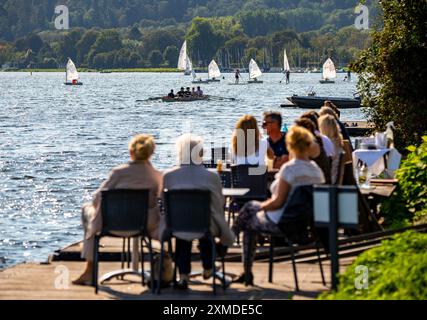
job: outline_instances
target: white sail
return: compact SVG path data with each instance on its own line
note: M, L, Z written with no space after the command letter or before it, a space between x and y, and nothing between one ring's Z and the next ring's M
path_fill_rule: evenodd
M332 79L336 78L336 71L335 66L333 62L329 57L324 64L323 67L323 79Z
M214 60L212 60L208 67L208 78L212 79L214 78L218 78L222 75L221 74L220 70L217 64Z
M284 71L290 71L290 67L288 59L286 49L284 52Z
M75 65L71 59L69 59L66 68L66 81L67 83L71 83L75 80L78 81L79 79L79 75L78 73Z
M181 70L187 70L188 64L187 46L187 42L185 40L184 42L181 49L178 62L178 69Z
M256 62L252 59L251 60L249 66L249 73L250 79L254 79L259 77L262 76L262 73Z
M187 72L191 72L193 69L192 63L188 55L186 57L186 66L185 71Z
M196 80L197 76L194 70L191 70L191 74L194 80L195 78Z

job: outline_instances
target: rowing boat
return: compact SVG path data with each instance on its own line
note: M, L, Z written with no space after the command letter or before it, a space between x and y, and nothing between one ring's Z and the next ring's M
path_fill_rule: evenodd
M209 95L206 95L202 96L197 96L189 97L177 98L163 97L160 99L164 102L190 102L195 101L208 100L210 96Z

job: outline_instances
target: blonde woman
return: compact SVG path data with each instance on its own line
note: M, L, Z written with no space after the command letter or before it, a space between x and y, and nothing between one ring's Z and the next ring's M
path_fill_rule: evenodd
M150 189L149 197L148 228L149 235L154 239L159 239L159 234L160 212L157 204L157 200L160 196L162 187L162 174L153 167L150 161L155 149L155 143L152 136L142 134L134 137L130 142L128 148L129 148L130 162L112 169L107 180L104 181L94 195L92 203L83 206L82 215L83 226L85 235L83 245L82 256L87 262L86 269L80 277L72 283L76 285L92 285L92 279L93 257L94 243L94 237L102 228L101 199L101 191L111 189Z
M277 225L281 218L287 200L296 187L304 185L323 184L325 180L323 173L316 163L310 160L311 149L314 142L314 136L307 129L297 126L293 126L287 134L286 141L287 148L293 156L291 160L284 164L277 175L275 180L271 187L272 198L262 202L252 201L245 205L240 212L234 224L232 229L237 236L243 230L243 255L244 273L234 281L241 283L245 282L246 285L253 285L253 279L252 268L256 244L256 237L252 237L253 233L265 232L270 233L281 232Z
M267 140L262 138L256 119L250 115L245 115L238 120L232 138L232 163L238 165L253 165L264 166L266 161L266 156L270 159L274 159L274 154L272 150L269 146Z
M334 146L335 152L332 158L332 164L331 175L332 183L335 184L337 183L339 169L339 165L340 156L343 151L343 141L341 133L335 117L331 115L324 115L319 118L319 129L321 133L329 138L332 142Z

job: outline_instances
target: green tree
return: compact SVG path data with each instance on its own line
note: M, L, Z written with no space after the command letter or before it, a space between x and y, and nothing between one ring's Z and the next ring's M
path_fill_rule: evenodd
M248 36L252 37L261 35L262 36L266 35L270 33L284 29L287 25L287 21L284 15L276 10L258 10L254 11L245 11L241 13L238 17L244 31Z
M187 38L189 45L190 52L192 57L201 60L206 64L214 57L217 51L224 43L225 39L223 39L221 35L215 32L210 23L208 19L202 18L196 18L192 20L192 24L188 33Z
M129 32L129 39L134 40L140 40L142 36L142 35L137 25L134 25Z
M159 67L163 62L163 57L160 51L158 50L154 50L149 54L148 59L151 66L152 67Z
M167 67L176 67L179 55L179 49L175 46L168 46L165 50L163 54L163 58L164 62L169 66Z
M81 38L76 44L77 54L77 61L81 63L84 62L88 62L84 60L86 60L87 56L95 42L99 34L100 33L94 30L89 30L85 32L85 33Z
M373 31L372 35L373 39L372 46L364 52L359 61L353 66L353 70L360 73L359 87L365 112L369 121L373 122L376 130L383 131L387 122L393 121L396 128L395 135L395 141L398 148L403 151L405 146L417 143L427 132L427 99L424 93L427 86L427 64L423 62L427 54L427 1L390 0L381 2L383 10L383 28Z
M121 41L119 33L115 30L105 30L100 33L97 38L93 46L92 50L93 50L97 53L111 52L113 51L120 50L122 47L122 41Z
M93 59L93 63L92 66L96 68L106 69L110 68L114 66L114 58L115 56L113 52L108 52L110 53L105 52L97 54Z

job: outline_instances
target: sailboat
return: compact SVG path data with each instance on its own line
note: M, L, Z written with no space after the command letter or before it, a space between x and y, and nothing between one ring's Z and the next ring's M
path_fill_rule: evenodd
M249 66L249 76L250 80L248 82L249 84L258 83L263 83L263 81L258 81L260 80L256 79L262 76L262 73L259 67L255 61L254 59L251 59Z
M336 71L335 66L333 62L329 57L324 64L323 67L323 79L319 82L323 84L335 83L335 81L331 79L335 79L337 75L336 76Z
M192 83L195 84L206 84L210 83L210 80L209 79L205 80L200 79L202 78L197 78L197 76L194 70L191 70L191 74L193 78Z
M289 78L290 68L289 61L288 59L286 50L284 50L284 64L283 73L285 74L286 84L289 84ZM283 80L279 82L282 83Z
M288 59L286 50L284 50L284 72L290 71L289 59L288 61Z
M69 58L68 62L66 66L66 82L63 84L68 85L82 85L84 84L79 81L79 75L75 65L71 59Z
M211 82L220 82L220 78L221 74L220 70L215 60L212 60L208 67L208 80Z
M179 70L183 70L185 75L190 75L193 68L192 67L192 63L188 55L187 50L187 43L185 40L184 42L180 52L178 63L178 68Z

